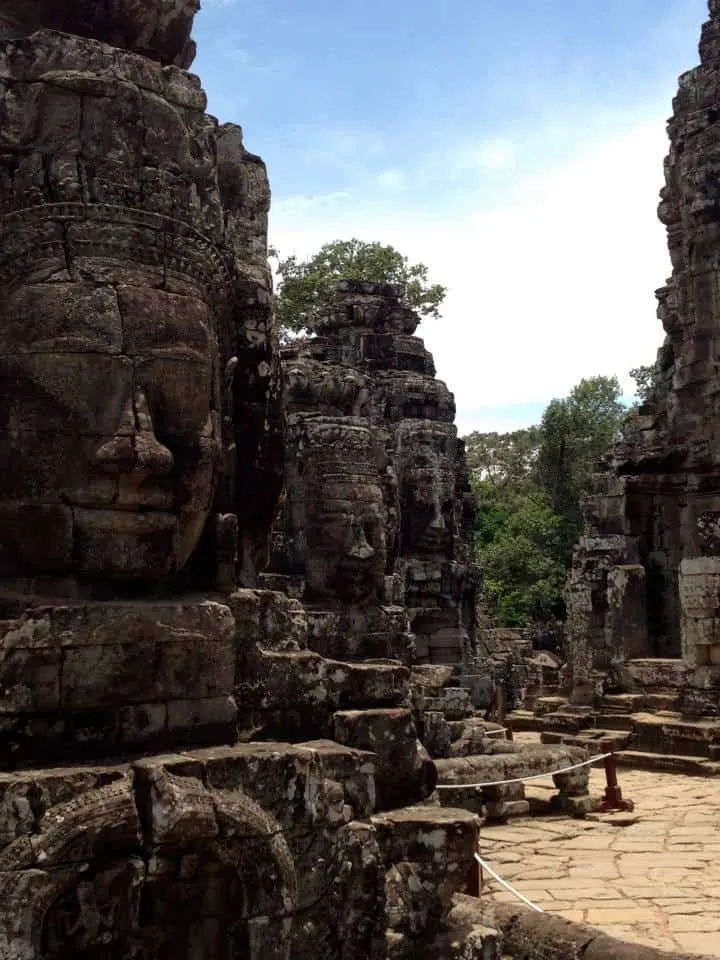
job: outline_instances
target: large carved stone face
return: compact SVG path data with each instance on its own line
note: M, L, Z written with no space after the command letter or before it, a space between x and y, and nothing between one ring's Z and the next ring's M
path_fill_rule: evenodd
M183 567L198 541L212 504L219 443L217 387L217 343L210 309L199 296L173 294L144 285L138 269L137 284L43 283L19 287L5 299L0 329L0 458L5 466L0 487L0 571L4 577L36 573L89 578L160 579Z
M399 423L396 436L401 478L400 488L401 508L401 553L405 555L426 554L449 556L457 533L457 522L455 504L455 471L456 431L452 424L410 422Z
M378 594L382 588L387 556L384 501L378 473L370 451L370 432L366 427L344 423L340 417L332 423L329 417L326 422L310 431L306 460L307 464L304 499L307 505L307 545L306 580L311 593L340 596L343 600L358 601Z

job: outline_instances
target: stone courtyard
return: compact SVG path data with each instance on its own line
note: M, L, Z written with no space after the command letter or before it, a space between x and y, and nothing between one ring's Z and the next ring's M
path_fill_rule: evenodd
M636 802L633 814L592 815L583 821L551 817L526 818L497 826L486 825L481 831L481 855L505 881L544 911L596 927L616 938L668 951L720 956L720 780L624 769L619 770L619 781L624 795ZM511 904L519 901L485 873L483 892ZM527 796L540 803L553 788L551 779L537 780L525 790ZM591 790L594 795L602 794L605 781L601 765L591 773Z

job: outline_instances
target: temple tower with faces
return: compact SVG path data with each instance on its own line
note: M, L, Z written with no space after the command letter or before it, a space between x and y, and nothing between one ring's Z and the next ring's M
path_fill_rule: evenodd
M284 364L297 409L290 405L290 418L311 419L319 413L328 396L327 381L333 381L338 398L334 412L348 417L364 416L374 439L376 472L385 493L386 596L394 596L406 607L415 644L413 663L460 665L466 663L474 644L475 610L478 579L472 560L474 505L468 479L463 442L456 437L454 398L444 383L436 379L433 359L415 332L420 318L403 304L404 289L398 285L345 281L337 284L330 302L314 326L318 335L283 349ZM352 398L342 387L354 376L361 379ZM288 477L292 471L293 454L288 454Z
M453 893L463 887L477 843L478 822L471 814L432 806L401 809L432 794L436 768L419 748L408 699L410 637L404 607L385 597L394 485L391 472L377 474L377 444L363 411L370 397L364 377L353 373L319 388L327 409L310 421L291 420L287 433L267 254L268 179L261 159L245 150L241 128L209 117L200 80L188 71L196 49L190 35L199 0L0 0L0 756L0 956L27 959L204 960L381 960L412 960L421 948L441 958ZM286 556L305 573L316 616L286 592L259 588L259 577L277 543L270 526L279 508L286 446L304 499L285 498Z

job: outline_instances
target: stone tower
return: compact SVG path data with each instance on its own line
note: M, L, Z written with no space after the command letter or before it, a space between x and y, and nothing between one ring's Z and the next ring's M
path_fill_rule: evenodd
M258 587L283 484L284 410L266 249L269 188L264 164L243 147L241 129L210 118L199 79L187 72L195 49L190 34L198 0L0 0L0 957L20 959L209 960L415 960L428 954L449 960L485 956L481 932L465 947L450 930L454 893L464 888L477 843L479 820L463 810L405 804L427 799L435 784L436 768L419 747L408 702L407 616L390 604L359 648L334 609L311 623L296 599ZM388 486L378 474L374 439L367 421L337 423L348 410L343 393L321 417L290 434L314 453L311 468L327 477L327 498L306 501L308 542L317 563L311 585L317 597L380 605L387 563L385 514ZM335 549L337 529L349 536Z
M436 379L433 358L416 332L420 317L403 304L404 289L397 285L344 280L336 285L331 299L316 324L318 336L283 349L283 359L289 383L290 419L310 424L322 411L340 415L348 426L363 420L372 438L376 479L384 490L384 556L385 595L406 607L415 643L413 661L420 664L465 664L474 642L477 577L472 558L474 503L469 484L463 442L456 437L454 397L444 382ZM288 501L298 500L292 478L297 452L288 448ZM317 561L310 560L305 569L305 578L311 585ZM289 570L287 558L277 555L277 569Z
M590 703L598 694L623 692L654 683L675 689L686 715L717 714L720 710L720 397L718 374L720 359L720 151L718 147L720 90L720 2L709 0L710 18L702 30L699 66L681 76L668 129L670 148L658 215L666 228L673 275L657 293L658 313L666 335L657 360L658 374L654 394L598 469L597 494L586 503L584 535L576 548L569 589L569 678L576 703Z

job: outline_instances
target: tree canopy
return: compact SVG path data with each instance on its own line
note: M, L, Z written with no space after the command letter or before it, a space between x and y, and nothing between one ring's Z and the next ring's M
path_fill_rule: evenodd
M643 365L630 370L630 376L635 380L636 388L636 396L641 403L649 400L653 393L658 373L658 367L656 362L650 365Z
M466 439L468 460L476 501L476 557L484 579L483 598L490 611L507 626L523 626L535 621L550 621L564 614L564 586L574 543L581 530L581 502L591 491L594 465L618 435L627 410L620 401L620 387L616 378L594 377L580 381L565 398L550 401L538 425L509 433L471 433Z
M305 260L298 260L296 256L282 257L277 250L271 249L270 256L277 260L276 269L278 280L276 299L276 313L282 334L312 330L314 318L328 299L332 284L342 279L352 279L403 284L406 289L405 302L423 317L437 317L446 294L446 287L428 282L428 267L421 263L411 264L407 258L390 245L353 239L346 241L338 240L325 244L312 256Z
M537 461L538 479L551 510L563 518L571 545L579 534L581 526L580 502L590 492L592 475L596 463L618 437L627 409L621 402L621 388L616 377L596 377L581 380L565 399L553 399L544 412L540 426L541 438Z

